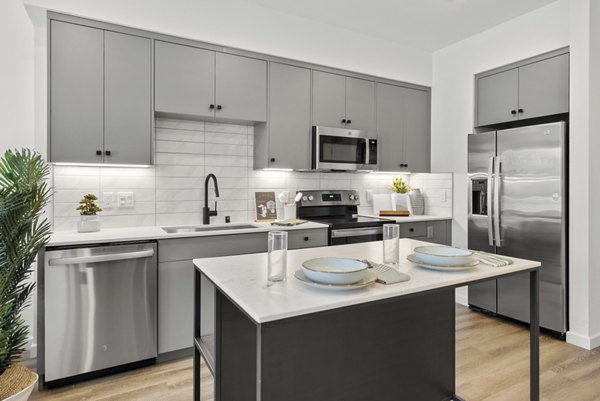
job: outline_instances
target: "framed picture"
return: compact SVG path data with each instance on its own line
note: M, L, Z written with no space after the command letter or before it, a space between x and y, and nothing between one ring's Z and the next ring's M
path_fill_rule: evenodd
M277 206L275 198L275 192L255 192L256 221L272 221L277 219Z

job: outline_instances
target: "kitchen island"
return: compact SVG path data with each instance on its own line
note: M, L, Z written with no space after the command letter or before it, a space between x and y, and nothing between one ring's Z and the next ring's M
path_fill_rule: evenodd
M314 257L333 256L381 261L382 243L376 242L288 251L288 281L267 287L267 253L194 260L196 289L194 325L195 359L194 364L195 400L200 400L200 358L204 358L214 377L216 401L297 401L333 401L461 400L455 393L455 318L454 289L461 286L516 274L531 273L531 400L539 400L539 359L538 262L516 259L511 266L495 268L480 264L476 269L450 272L427 270L408 262L406 258L414 248L428 243L403 238L400 242L400 270L411 277L410 281L391 285L376 284L360 290L336 291L310 287L292 277L303 261Z

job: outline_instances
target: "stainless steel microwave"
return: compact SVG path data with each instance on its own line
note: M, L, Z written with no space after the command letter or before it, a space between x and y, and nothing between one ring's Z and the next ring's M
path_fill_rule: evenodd
M319 126L313 126L312 133L312 169L317 170L371 171L377 170L378 149L378 145L375 133L367 131Z

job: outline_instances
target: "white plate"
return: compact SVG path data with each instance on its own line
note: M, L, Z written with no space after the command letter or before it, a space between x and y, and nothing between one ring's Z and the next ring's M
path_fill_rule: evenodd
M344 258L325 257L321 258L311 259L303 262L302 266L304 275L312 281L328 284L350 284L359 282L365 277L364 273L367 271L368 265L360 260Z
M423 262L418 259L415 254L410 254L407 258L409 261L421 267L434 270L443 271L457 271L468 270L472 269L477 268L479 264L479 260L473 260L467 264L460 266L447 266L431 265Z
M415 256L422 262L430 265L447 266L462 266L470 264L474 259L472 258L473 252L471 251L449 246L423 246L414 248Z
M333 290L351 290L363 288L368 286L374 283L377 279L377 275L370 271L363 272L363 279L356 283L348 284L329 284L317 282L311 280L305 276L303 269L298 269L294 274L295 278L307 285L315 287L328 289Z

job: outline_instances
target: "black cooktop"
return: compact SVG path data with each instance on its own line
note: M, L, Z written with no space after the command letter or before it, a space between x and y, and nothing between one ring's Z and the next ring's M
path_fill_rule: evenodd
M309 220L315 222L329 225L332 229L345 228L375 227L388 223L393 223L393 220L370 217L358 216L331 216L327 217L323 216L324 217L310 217Z

